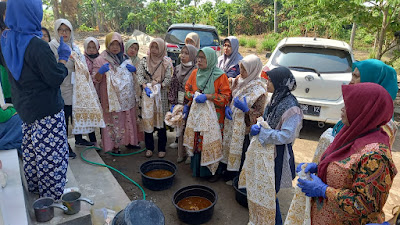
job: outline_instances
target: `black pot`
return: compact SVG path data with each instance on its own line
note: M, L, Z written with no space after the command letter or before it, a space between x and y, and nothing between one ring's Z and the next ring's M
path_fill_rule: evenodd
M242 188L240 189L238 188L239 176L238 176L233 179L233 186L235 190L235 198L238 203L243 206L247 208L248 208L247 195L247 193L246 188Z
M218 197L215 191L209 187L201 185L193 185L185 187L178 190L173 196L172 202L177 210L178 218L184 223L196 225L197 224L202 224L208 222L211 218L213 214L215 204L216 204ZM182 208L178 207L177 203L184 198L194 196L202 197L206 198L212 202L210 206L204 209L196 211L182 209Z
M176 172L177 168L175 164L167 160L163 160L159 159L157 160L151 160L144 163L140 166L140 171L143 185L147 188L154 191L159 191L168 189L172 186L173 182ZM164 178L156 178L150 177L144 174L152 170L157 170L155 169L160 169L167 170L173 173L172 175Z

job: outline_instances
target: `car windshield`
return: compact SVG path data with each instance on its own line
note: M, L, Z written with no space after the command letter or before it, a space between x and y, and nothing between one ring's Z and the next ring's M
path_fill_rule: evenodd
M170 43L179 44L184 43L187 34L191 32L195 32L199 35L200 39L200 47L207 46L214 46L219 45L219 39L216 33L211 31L192 30L182 29L171 29L166 36L165 40Z
M331 49L310 47L296 46L287 46L279 49L276 53L272 62L273 65L289 67L296 70L296 67L301 70L306 68L310 68L315 70L321 73L333 73L352 72L352 60L351 56L349 52L337 49Z

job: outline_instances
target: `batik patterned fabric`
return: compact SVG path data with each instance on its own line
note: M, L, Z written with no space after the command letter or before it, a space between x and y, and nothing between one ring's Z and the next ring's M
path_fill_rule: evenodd
M297 185L295 188L295 193L293 198L285 221L285 225L307 225L311 224L311 198L306 196ZM333 141L334 137L332 134L332 128L328 128L320 137L312 162L318 163L322 155L327 148ZM305 163L302 167L306 167ZM301 178L304 179L306 178Z
M132 64L131 59L124 61L120 66L116 67L116 70L110 70L106 73L107 81L107 85L109 108L109 112L117 112L126 111L131 109L135 107L136 97L134 86L134 80L132 74L126 67L127 64Z
M276 203L275 180L274 163L275 155L274 157L275 145L269 144L265 145L265 148L259 141L258 136L254 136L251 140L249 147L246 153L246 157L244 163L239 179L239 188L246 188L247 192L247 197L249 212L249 225L262 225L275 224ZM264 128L268 129L269 126L261 117L258 122Z
M312 224L322 225L341 224L355 224L380 223L384 222L384 218L383 207L386 202L393 179L397 172L396 167L393 162L390 150L387 145L377 143L373 143L367 145L350 156L342 160L333 162L328 165L327 172L327 181L328 187L326 193L327 198L320 202L318 198L312 198L312 208L311 210Z
M101 108L99 99L90 74L84 58L79 55L75 52L72 52L71 55L75 62L75 83L73 86L73 94L72 98L73 104L73 109L72 113L73 119L73 125L72 134L85 134L93 132L95 127L105 128L105 123L103 117L103 113Z
M239 171L240 166L241 162L241 158L243 149L243 145L246 129L245 114L242 110L235 107L232 100L232 102L230 106L232 110L232 120L225 118L225 124L223 142L223 151L224 157L222 161L227 165L227 170L232 171ZM251 81L237 92L232 98L238 97L242 102L244 97L246 97L247 104L250 109L260 96L266 93L265 84L259 79Z
M52 116L47 116L30 124L23 123L22 128L23 133L22 148L23 165L25 177L28 185L28 190L31 192L39 192L40 197L51 197L57 200L62 196L65 185L68 162L68 148L64 112L63 110Z
M397 124L392 118L386 125L382 126L382 129L388 134L389 138L390 146L392 147L396 137L396 135L398 128Z
M210 171L214 175L223 156L222 153L222 137L215 108L214 103L208 100L204 103L198 103L195 101L193 101L188 117L185 130L184 137L184 144L187 148L187 152L190 157L194 156L195 136L195 132L199 132L202 137L201 161L200 166L207 166ZM194 98L201 94L196 92Z
M163 120L164 122L163 109L161 95L161 84L157 84L153 86L151 83L148 83L147 86L152 92L152 93L149 98L147 95L145 91L146 90L143 90L142 95L142 118L143 130L147 133L151 133L154 131L154 127L159 128L163 128L164 126Z
M184 106L182 105L175 105L172 112L167 112L164 120L165 124L172 127L176 129L176 137L180 137L184 128L185 121L183 118L183 112Z

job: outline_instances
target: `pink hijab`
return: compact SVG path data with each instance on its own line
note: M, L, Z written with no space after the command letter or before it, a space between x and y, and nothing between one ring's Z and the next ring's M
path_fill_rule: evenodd
M346 112L350 126L345 125L337 135L332 143L321 157L318 167L318 176L326 183L327 168L330 162L339 161L344 159L350 156L366 145L373 143L381 143L390 146L388 135L380 127L388 122L392 117L394 109L393 102L388 92L380 85L373 83L358 83L360 84L348 85L343 85L342 89Z

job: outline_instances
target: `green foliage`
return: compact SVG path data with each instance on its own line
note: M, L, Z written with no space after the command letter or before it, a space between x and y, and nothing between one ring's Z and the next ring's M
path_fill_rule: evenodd
M247 44L247 39L245 38L239 38L239 45L242 46L246 46Z
M78 29L79 31L86 32L91 32L95 30L94 28L86 26L86 24L82 24Z
M264 39L261 43L261 49L266 51L270 51L274 50L277 45L279 41L280 40L278 40L271 38L268 38Z
M256 48L257 42L257 40L255 39L251 39L251 38L247 40L247 42L246 46L250 48Z

